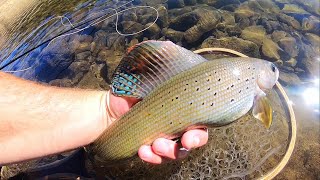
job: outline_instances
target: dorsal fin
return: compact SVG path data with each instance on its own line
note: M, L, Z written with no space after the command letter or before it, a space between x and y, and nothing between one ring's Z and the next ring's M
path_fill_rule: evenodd
M120 96L127 96L139 98L143 98L152 90L175 75L207 60L201 56L194 53L169 41L159 41L149 40L136 45L128 49L128 53L123 58L113 74L112 85L113 94Z

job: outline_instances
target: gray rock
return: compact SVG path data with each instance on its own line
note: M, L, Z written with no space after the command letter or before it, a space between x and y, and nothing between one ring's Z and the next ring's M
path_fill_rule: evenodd
M306 11L302 8L294 4L284 4L284 6L281 11L281 12L286 14L295 16L296 15L310 15L310 13Z
M289 60L284 62L284 66L285 65L292 67L295 67L297 65L297 61L296 58L292 58Z
M225 27L225 31L229 34L228 35L232 37L232 36L239 37L241 35L242 29L238 26L231 26L229 25Z
M160 26L159 27L163 28L168 27L169 23L168 15L168 11L167 11L166 7L161 5L161 7L160 5L157 9L159 14L159 17L156 23Z
M96 59L96 63L100 64L101 63L106 63L107 57L111 56L110 55L111 52L112 54L112 51L107 49L105 46L104 48L102 48L98 54Z
M185 31L184 35L184 39L189 43L195 42L196 41L205 33L215 28L215 27L218 23L219 22L221 17L220 14L215 11L212 11L204 9L196 9L195 11L200 17L200 18L196 25L193 26L186 31Z
M319 67L320 65L319 60L319 56L320 52L319 48L315 47L314 46L302 43L301 46L301 52L302 52L301 56L299 55L298 63L298 67L303 69L306 73L306 76L309 78L319 77L319 73L320 71Z
M320 2L317 0L307 0L309 1L303 0L295 0L295 4L296 3L302 7L306 10L311 13L318 14L316 15L320 16L320 7L319 9Z
M185 13L171 20L170 26L169 27L175 30L180 31L185 31L192 27L196 25L199 20L201 15L200 15L198 11L191 11L193 12Z
M284 23L288 25L293 27L295 29L299 30L301 29L301 25L300 24L297 20L292 17L285 14L280 13L279 15L278 13L278 17L277 15L279 21Z
M219 48L226 48L238 51L242 53L251 57L260 58L259 47L254 43L250 41L249 41L234 37L229 37L217 39L214 37L212 36L203 41L202 45L201 43L201 48L208 48L212 47Z
M194 8L189 7L191 6L187 6L183 8L172 9L168 10L169 19L173 19L177 17L186 13L188 13L194 10L192 9Z
M113 48L111 49L118 50L124 50L125 48L125 37L120 35L117 33L112 33L108 34L107 38L107 42L106 46L110 49Z
M122 33L125 34L134 34L144 29L144 25L141 24L133 21L123 21L122 23L121 21L122 30L123 28ZM139 35L142 35L142 33L139 33Z
M313 47L318 48L320 47L320 37L318 35L311 33L306 33L305 36L308 41Z
M172 29L168 28L170 29L165 28L162 30L162 34L168 39L176 43L181 41L183 39L184 33L180 31L176 31Z
M221 16L222 22L220 22L226 25L236 26L234 25L236 25L235 20L234 14L228 11L222 11Z
M238 0L214 0L216 1L209 4L213 6L216 8L221 8L225 6L227 6L233 4L240 5L240 1Z
M255 43L260 46L262 45L264 38L265 40L266 35L266 31L263 26L250 26L246 28L242 31L240 38L251 41Z
M85 42L81 42L77 47L75 51L77 53L86 51L90 51L91 49L91 42L89 42L83 41Z
M274 31L271 36L271 37L274 42L276 42L281 41L279 40L287 36L287 33L284 31Z
M85 52L81 52L75 55L76 62L77 61L84 60L88 59L91 55L91 51L83 51Z
M301 81L299 77L294 73L287 73L280 71L279 76L279 81L282 85L289 86L294 86L301 85Z
M320 30L320 22L319 18L318 18L314 16L310 16L312 17L304 18L303 17L302 24L302 30L306 32L310 32L312 33L319 34Z
M185 6L184 1L185 0L168 0L167 5L168 3L168 8L171 9L177 8L181 8Z
M121 21L119 22L124 21L132 21L137 22L138 20L138 18L135 12L133 11L127 11L123 12L123 13L121 17Z
M108 33L103 30L100 30L96 32L92 43L91 44L90 50L91 50L93 56L97 56L97 55L102 48L106 46L106 41Z
M289 57L296 57L298 55L299 51L297 44L296 39L292 37L285 37L281 39L280 39L278 43L279 43L280 46L284 51L285 52L289 55L291 56Z
M267 60L272 61L276 61L280 59L279 51L283 50L278 46L278 44L274 42L270 39L269 38L265 38L263 42L261 50L263 55L263 56L267 58Z
M161 31L161 30L157 24L148 23L149 24L146 24L145 28L149 28L145 31L146 36L150 38L151 39L157 39L159 38L159 34Z
M185 5L191 5L192 6L197 4L197 0L184 0Z

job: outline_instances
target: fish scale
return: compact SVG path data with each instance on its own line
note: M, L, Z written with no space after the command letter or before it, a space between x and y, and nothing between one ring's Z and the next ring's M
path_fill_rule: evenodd
M190 69L178 74L163 83L158 87L149 93L142 101L137 104L127 113L109 127L98 140L94 143L93 148L95 152L97 160L110 162L130 158L136 154L140 146L144 144L150 144L156 139L160 137L168 138L179 135L192 125L205 125L220 126L232 122L248 112L252 106L257 85L255 80L257 73L251 60L244 60L240 58L229 58L228 60L224 59L220 59L212 61L208 61L195 66Z

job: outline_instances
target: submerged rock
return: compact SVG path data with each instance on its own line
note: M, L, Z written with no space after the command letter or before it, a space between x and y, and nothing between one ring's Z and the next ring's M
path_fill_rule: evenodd
M222 8L223 6L227 6L233 4L240 5L240 1L238 0L216 0L209 5L211 5L215 7L216 8Z
M165 6L162 5L157 8L159 15L159 17L157 21L156 22L159 26L159 27L163 28L168 27L169 23L168 14L168 12Z
M299 63L299 67L306 71L307 74L305 75L310 78L319 77L320 67L319 59L320 49L319 50L318 46L314 46L302 43L301 48L301 53L302 51L301 58L299 54L299 60L298 58Z
M158 39L159 35L159 34L161 31L161 30L157 24L147 23L149 24L145 24L147 25L144 27L149 29L146 29L145 34L145 35L151 39Z
M294 73L288 73L281 71L279 73L279 81L282 85L289 86L294 86L301 85L301 81L299 77Z
M295 57L297 56L299 52L297 44L296 39L292 37L285 37L279 40L281 41L278 42L281 48L289 55L291 56L289 57Z
M169 27L175 30L180 31L185 31L197 24L197 23L200 19L201 15L196 11L191 11L193 12L185 13L171 20L170 26Z
M261 26L250 26L246 28L242 31L240 38L251 41L255 43L260 46L262 45L263 41L265 38L266 34L266 30Z
M167 38L172 41L176 43L181 41L183 39L184 33L180 31L178 31L168 28L169 29L165 28L162 30L162 34Z
M281 39L287 36L287 33L284 31L274 31L271 36L272 40L275 42L277 42Z
M320 31L320 22L319 18L317 18L313 16L312 16L308 18L303 18L302 23L302 30L307 32L318 33L319 35Z
M292 67L295 67L297 64L297 60L295 58L291 58L290 60L284 62L284 65Z
M220 15L215 11L208 10L204 9L196 9L195 12L200 16L199 20L196 25L195 25L190 28L184 33L184 37L187 42L190 43L197 41L203 34L215 28L215 27L218 23L220 19Z
M184 1L185 0L169 0L167 1L168 7L169 9L180 8L181 8L185 6Z
M269 38L265 38L263 42L261 50L264 57L268 58L268 60L272 61L276 61L280 59L280 56L278 51L282 51L282 50L278 45L278 44L274 42L270 39Z
M229 37L217 39L215 37L211 36L205 40L204 41L201 45L201 48L208 48L212 47L221 48L226 48L238 51L251 57L260 58L259 47L254 43L250 41L249 41L234 37Z
M292 17L285 14L280 13L279 15L278 13L278 17L277 15L279 21L284 23L288 25L293 27L295 29L299 30L301 29L301 25L300 24L297 20Z
M310 13L309 13L302 8L296 5L292 4L285 4L281 11L282 12L289 15L310 15Z
M305 36L309 43L315 48L319 48L320 46L320 37L318 35L311 33L306 33Z

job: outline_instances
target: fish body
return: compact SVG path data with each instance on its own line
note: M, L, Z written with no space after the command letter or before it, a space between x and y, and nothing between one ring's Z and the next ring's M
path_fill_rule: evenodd
M266 74L265 69L269 72L274 71L274 66L268 62L259 59L249 58L226 58L202 62L188 69L181 72L162 83L145 96L142 101L133 106L131 110L110 126L98 139L93 145L93 149L95 153L95 159L104 162L109 162L127 159L137 154L139 147L145 144L151 144L156 139L162 137L167 138L171 138L179 136L184 132L192 127L207 126L222 126L233 122L248 112L252 107L257 95L262 91L259 87L259 79ZM275 74L271 79L278 79Z

